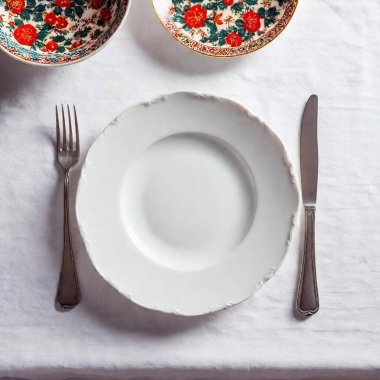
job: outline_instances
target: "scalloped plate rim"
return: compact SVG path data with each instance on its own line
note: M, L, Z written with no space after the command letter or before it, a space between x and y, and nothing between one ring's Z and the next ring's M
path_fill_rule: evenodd
M128 107L106 127L102 134L98 137L90 148L84 162L80 176L76 200L76 213L78 224L86 249L91 261L99 275L114 288L118 293L145 308L171 314L186 316L193 316L211 313L242 302L251 296L257 291L277 272L284 260L288 252L290 243L292 240L298 221L300 194L298 181L284 145L276 134L264 123L257 117L253 115L244 107L235 101L221 97L206 94L187 92L177 92L166 95L160 96L149 102L142 102ZM131 289L127 290L118 280L104 271L100 263L99 252L95 254L94 246L87 228L89 221L88 217L91 209L91 213L95 211L87 203L89 197L85 195L88 189L82 190L88 186L88 170L93 170L94 166L94 156L99 147L115 128L121 128L118 124L123 122L124 116L129 112L134 112L140 107L145 108L166 100L171 97L177 97L186 96L197 99L201 98L207 101L213 101L227 104L240 112L245 114L248 119L257 124L256 128L263 131L269 135L269 138L276 147L278 154L282 158L289 182L289 191L292 197L291 214L289 224L286 228L287 234L287 238L280 244L282 252L281 257L276 266L272 267L261 279L258 283L246 288L237 298L230 302L226 300L217 304L217 306L188 309L185 311L174 306L170 308L160 306L160 302L155 300L155 304L143 301L144 296L138 295L131 293ZM142 280L141 287L146 283Z

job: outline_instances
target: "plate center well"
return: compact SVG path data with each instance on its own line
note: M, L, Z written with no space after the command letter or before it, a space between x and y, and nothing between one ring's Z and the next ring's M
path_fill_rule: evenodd
M256 192L252 175L244 160L226 143L209 135L198 133L182 133L169 136L153 144L130 165L126 175L121 198L123 218L126 229L133 241L142 253L159 264L177 270L199 270L217 263L236 249L244 239L252 225L256 206Z

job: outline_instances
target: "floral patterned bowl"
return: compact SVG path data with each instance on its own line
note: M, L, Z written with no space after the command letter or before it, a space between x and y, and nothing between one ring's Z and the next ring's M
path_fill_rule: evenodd
M0 48L13 57L24 62L34 64L46 66L54 66L78 62L94 54L108 42L127 16L130 0L0 0Z
M232 57L250 53L263 47L277 37L286 27L293 15L299 0L152 0L157 15L164 26L179 42L194 51L207 55L221 57Z

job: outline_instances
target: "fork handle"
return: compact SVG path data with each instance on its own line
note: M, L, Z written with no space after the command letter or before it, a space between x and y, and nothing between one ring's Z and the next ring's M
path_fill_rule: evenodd
M319 309L319 302L317 280L316 274L315 251L315 207L305 207L305 235L304 248L300 275L298 287L298 291L296 303L296 308L298 312L304 316L310 316L316 313Z
M69 187L71 170L65 172L64 189L64 249L62 258L61 269L56 300L57 306L61 309L66 310L74 308L79 303L80 299L79 287L71 241L69 211Z

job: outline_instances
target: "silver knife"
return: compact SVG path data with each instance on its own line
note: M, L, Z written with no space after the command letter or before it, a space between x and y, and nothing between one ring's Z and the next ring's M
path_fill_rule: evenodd
M300 148L300 159L301 173L302 191L305 214L305 233L304 248L296 302L296 308L298 312L304 316L310 316L316 313L319 309L319 299L316 273L315 250L315 217L317 196L318 176L318 138L317 134L318 110L318 96L312 95L306 104L303 116L301 129Z

